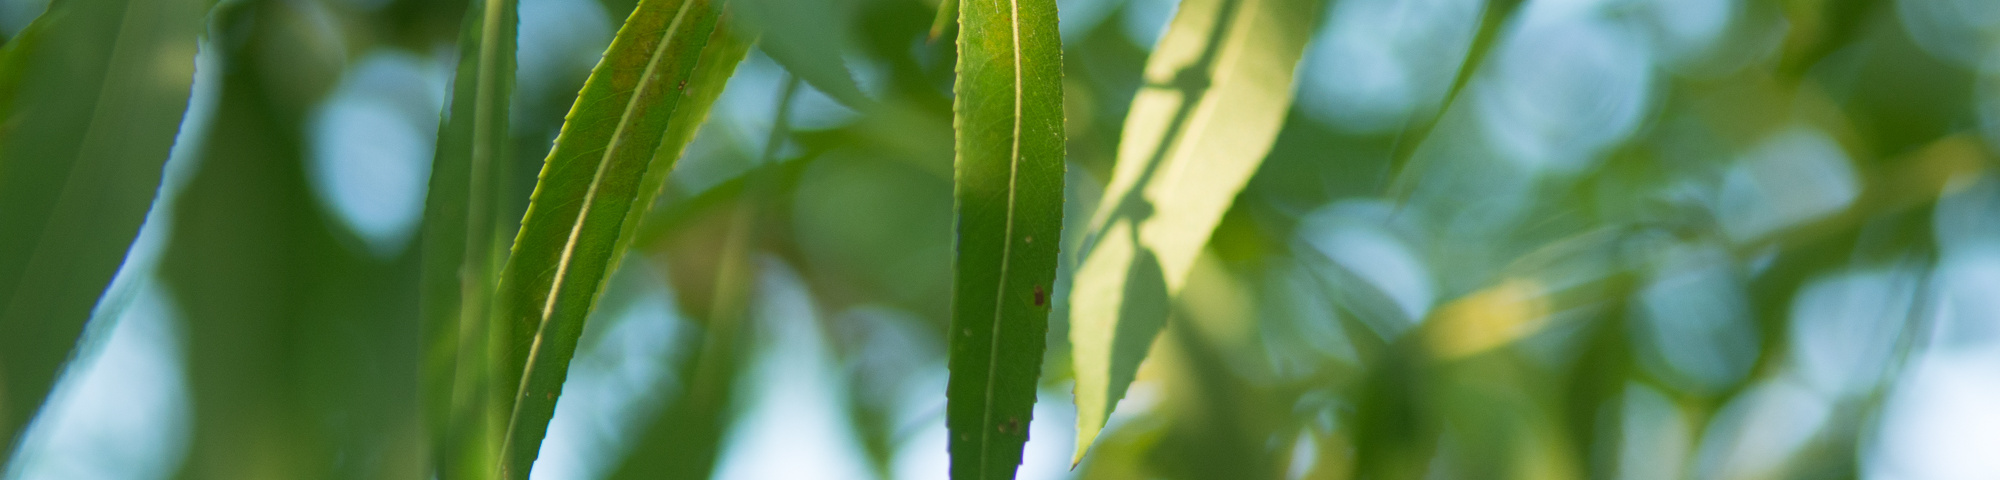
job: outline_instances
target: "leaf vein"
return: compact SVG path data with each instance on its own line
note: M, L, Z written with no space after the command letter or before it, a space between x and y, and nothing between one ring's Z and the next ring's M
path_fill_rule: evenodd
M593 201L632 120L633 114L645 96L638 91L645 89L648 82L656 76L659 64L672 43L672 38L692 4L699 0L684 0L678 8L668 27L661 34L661 40L655 47L621 116L600 158L590 185L586 189L580 208L558 260L555 273L538 322L537 332L531 345L517 391L517 400L528 397L529 380L533 375L547 325L553 314L584 226L590 214ZM506 452L512 449L523 402L517 401L511 414L503 443Z
M993 421L994 401L1000 350L1000 336L1013 238L1018 172L1021 159L1021 145L1023 102L1023 67L1020 38L1019 0L1009 0L1009 17L1013 66L1013 107L1011 143L1001 262L999 273L989 354L980 447L980 478L984 479L990 471L987 467L991 449L991 433L994 429Z

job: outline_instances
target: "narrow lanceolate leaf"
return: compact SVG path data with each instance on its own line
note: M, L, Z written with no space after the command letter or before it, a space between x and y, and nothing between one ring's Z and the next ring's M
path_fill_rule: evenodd
M6 450L42 404L99 298L117 272L158 190L163 166L185 111L194 72L194 58L209 0L70 0L51 3L46 13L0 51L0 450Z
M1195 259L1223 215L1268 152L1290 105L1294 69L1309 37L1318 6L1316 0L1188 0L1183 3L1145 68L1145 85L1137 94L1125 124L1114 177L1091 223L1093 242L1077 275L1070 305L1079 426L1075 461L1079 461L1126 390Z
M641 0L581 90L546 162L502 276L496 303L499 327L509 329L500 372L516 389L506 403L510 412L502 442L501 475L509 479L527 478L552 414L585 320L631 232L629 216L644 214L648 174L670 170L676 155L657 155L675 122L699 121L699 116L679 114L679 108L697 108L682 100L718 21L720 6L709 0Z
M421 305L426 353L424 391L427 422L434 436L435 474L444 479L492 478L497 457L497 433L504 420L496 406L510 391L496 387L493 370L495 342L489 312L504 247L498 207L504 179L510 94L513 86L518 18L516 0L480 0L469 6L461 33L458 64L449 109L440 127L423 225Z
M952 479L1012 479L1026 440L1043 353L1062 222L1064 150L1060 43L1055 0L965 0L960 7L957 76L955 87L957 251L950 342L947 418Z

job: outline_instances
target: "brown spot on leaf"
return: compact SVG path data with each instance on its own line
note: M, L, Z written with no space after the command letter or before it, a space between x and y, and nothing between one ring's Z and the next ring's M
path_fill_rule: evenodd
M1046 301L1045 291L1039 285L1035 285L1033 292L1033 301L1035 306L1043 306Z

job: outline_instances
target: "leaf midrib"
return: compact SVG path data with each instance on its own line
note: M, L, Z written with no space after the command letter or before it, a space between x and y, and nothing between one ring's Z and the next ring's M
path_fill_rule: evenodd
M588 218L598 190L604 179L612 158L618 150L635 111L656 73L658 66L690 6L697 0L684 0L666 29L660 35L661 39L649 58L647 65L641 75L601 157L560 256L547 298L537 326L537 332L531 344L517 389L516 400L525 397L545 335L546 328L555 308L584 225ZM510 451L514 441L524 402L516 401L510 416L503 451Z
M1000 350L1000 337L1013 235L1018 172L1020 162L1023 104L1023 81L1018 0L1009 0L1014 93L1011 143L1007 192L1007 203L1004 220L1002 255L995 301L995 310L989 346L989 355L981 433L979 470L981 479L985 479L989 471L987 467L991 450L990 435L992 431L995 393Z

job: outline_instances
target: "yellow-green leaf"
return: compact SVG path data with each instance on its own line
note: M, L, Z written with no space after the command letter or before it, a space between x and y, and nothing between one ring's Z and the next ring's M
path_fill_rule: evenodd
M956 23L958 15L958 0L943 0L939 2L936 16L929 31L929 39L934 41L943 36L944 32Z
M1226 210L1263 160L1290 106L1294 70L1309 37L1319 4L1313 0L1186 0L1182 5L1146 66L1144 86L1138 91L1124 128L1114 176L1092 221L1091 242L1071 293L1071 332L1078 412L1078 434L1075 460L1079 462L1130 383L1195 259Z
M1064 137L1061 48L1054 0L968 0L961 5L955 104L957 249L950 341L947 417L952 479L1009 479L1020 462L1035 398L1035 387L1043 354L1061 230L1064 174Z

